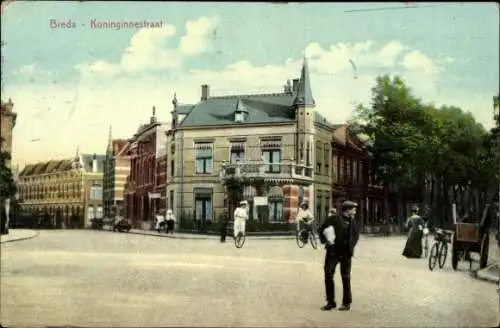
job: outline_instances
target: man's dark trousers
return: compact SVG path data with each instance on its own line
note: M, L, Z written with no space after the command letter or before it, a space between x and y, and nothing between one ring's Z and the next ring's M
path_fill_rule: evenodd
M334 276L337 265L340 264L340 268L343 288L343 298L342 305L349 305L352 303L351 284L350 280L351 270L351 263L352 257L347 255L341 254L336 254L333 249L333 246L329 246L326 251L324 268L325 286L326 296L328 304L336 305L335 298L335 289Z

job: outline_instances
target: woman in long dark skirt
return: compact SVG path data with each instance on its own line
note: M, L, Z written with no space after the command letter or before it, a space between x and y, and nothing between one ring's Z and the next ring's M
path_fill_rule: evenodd
M414 206L412 209L412 215L407 219L406 225L409 230L408 234L408 238L404 249L402 255L408 258L421 258L422 254L422 243L424 222L422 218L418 214L418 207Z

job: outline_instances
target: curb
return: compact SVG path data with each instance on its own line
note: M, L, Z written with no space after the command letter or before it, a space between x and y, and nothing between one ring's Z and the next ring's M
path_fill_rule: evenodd
M480 280L481 280L493 283L499 285L500 283L500 276L488 273L490 269L496 266L500 266L500 263L495 263L490 265L483 269L475 271L474 273L474 277Z
M39 231L33 231L36 232L32 235L26 237L22 237L14 239L2 241L0 241L0 244L3 244L13 242L22 241L32 239L38 236L39 236Z
M144 232L134 231L129 231L128 233L140 235L167 238L175 239L206 240L219 240L220 237L216 235L209 236L195 237L193 236L201 236L199 235L185 236L161 234L152 234ZM262 236L247 234L246 237L257 237L254 239L259 240L290 240L295 239L295 236Z

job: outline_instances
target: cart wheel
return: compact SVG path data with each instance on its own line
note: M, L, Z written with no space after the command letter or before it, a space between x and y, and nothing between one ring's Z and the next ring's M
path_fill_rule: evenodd
M455 235L453 239L452 250L452 258L451 260L452 264L452 268L455 270L457 270L460 252L457 243Z
M438 243L434 243L432 247L431 246L430 254L428 260L428 266L431 271L433 270L437 262L438 258L438 251L439 251L438 247Z
M296 241L299 248L303 248L305 245L304 239L303 241L301 234L301 231L297 231L296 236Z
M443 268L446 261L448 251L448 247L447 243L443 243L441 246L439 253L439 257L438 259L439 263L439 267L442 268Z
M481 244L480 263L480 269L482 269L486 267L487 266L489 249L489 234L487 233L485 233Z

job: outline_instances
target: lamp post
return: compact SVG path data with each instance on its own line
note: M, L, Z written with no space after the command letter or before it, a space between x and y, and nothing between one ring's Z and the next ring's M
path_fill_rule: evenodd
M499 102L500 100L498 95L493 97L493 104L494 118L496 126L497 132L497 144L498 152L497 150L498 170L498 189L499 187L498 194L497 218L497 239L499 247L500 245L500 106Z

